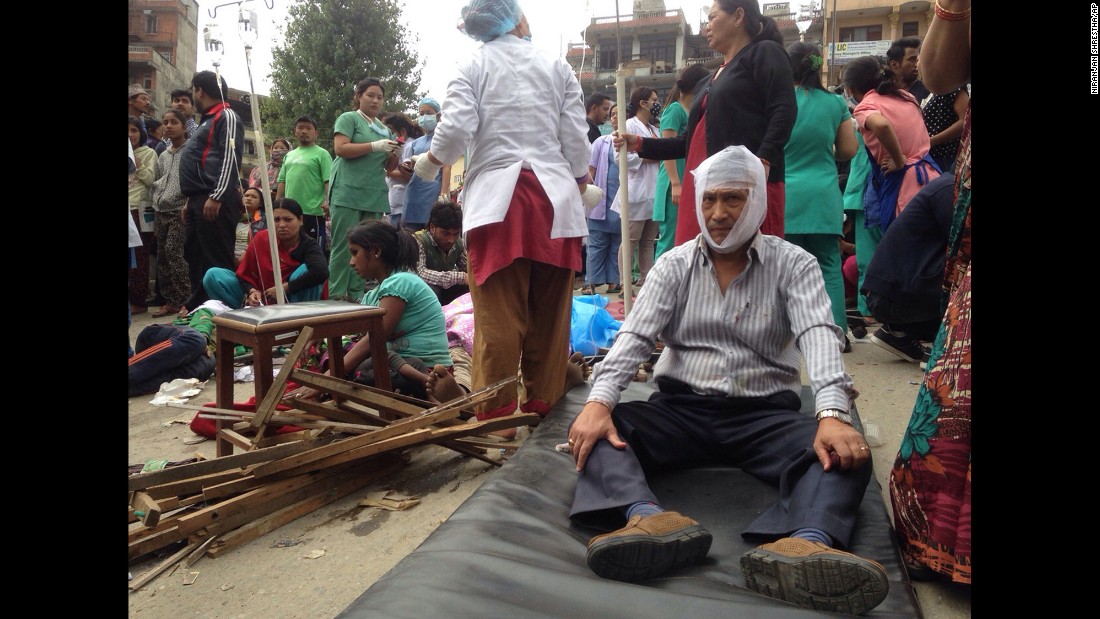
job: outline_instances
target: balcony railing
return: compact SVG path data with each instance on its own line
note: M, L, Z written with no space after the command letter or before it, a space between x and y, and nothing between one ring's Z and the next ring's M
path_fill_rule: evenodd
M637 15L632 14L616 16L600 17L593 17L591 21L591 25L615 23L618 18L619 23L624 23L638 19L653 17L676 17L682 14L682 9L671 9L663 12L658 11L637 13Z

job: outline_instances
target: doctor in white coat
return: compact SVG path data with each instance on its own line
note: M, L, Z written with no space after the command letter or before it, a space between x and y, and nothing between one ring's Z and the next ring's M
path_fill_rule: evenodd
M473 386L475 390L522 372L524 402L519 402L519 391L503 391L476 409L479 421L510 415L518 409L545 415L562 396L569 351L573 276L581 270L580 247L587 228L582 198L593 203L603 195L596 185L588 185L589 144L581 89L568 63L532 47L528 23L516 0L473 0L462 10L462 31L483 43L468 60L459 64L459 75L450 82L430 152L416 159L415 172L422 178L433 178L441 165L452 164L466 152L467 170L461 198L475 323ZM498 433L514 436L515 429Z

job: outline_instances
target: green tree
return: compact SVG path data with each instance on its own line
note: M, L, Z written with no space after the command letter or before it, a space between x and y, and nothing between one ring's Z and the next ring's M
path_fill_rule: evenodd
M401 8L396 0L297 0L289 9L282 46L274 46L271 78L272 84L271 94L262 107L265 139L269 142L279 135L292 137L293 123L298 116L308 114L318 121L318 144L332 151L333 124L339 115L352 109L354 85L366 77L378 78L385 86L385 111L404 111L415 107L420 97L417 92L420 82L419 58L412 49L418 42L399 21Z

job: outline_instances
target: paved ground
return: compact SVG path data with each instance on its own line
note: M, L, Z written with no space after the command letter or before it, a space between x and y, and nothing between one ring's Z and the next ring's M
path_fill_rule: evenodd
M289 617L311 618L334 617L403 557L414 549L497 469L491 465L465 458L438 446L415 450L405 470L299 519L218 559L204 558L190 569L163 574L129 597L129 616L171 619L179 617L228 617L265 619ZM877 478L886 493L886 478L910 414L922 373L916 364L904 362L866 340L853 340L853 351L844 358L861 394L856 403L863 421L879 424L883 443L872 447ZM129 464L137 464L152 459L182 460L199 453L214 457L213 441L187 444L196 438L185 424L172 421L192 419L193 412L148 405L151 396L129 398ZM914 587L924 615L930 619L961 619L971 617L970 588L941 583L915 583ZM369 491L388 489L421 496L421 503L408 511L389 512L357 505ZM136 316L130 331L131 342L153 319L147 314ZM127 568L136 576L157 564L162 557L151 557ZM199 404L215 400L213 380L190 402ZM234 387L238 402L252 395L252 384L239 383ZM183 585L183 576L189 571L200 572L193 585ZM318 558L305 558L319 549L326 552ZM486 618L493 614L487 606Z

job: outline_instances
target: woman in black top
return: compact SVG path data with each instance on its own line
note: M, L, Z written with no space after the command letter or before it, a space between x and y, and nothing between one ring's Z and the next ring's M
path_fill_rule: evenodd
M696 84L686 132L682 136L666 138L644 138L638 135L623 134L616 147L626 142L629 150L647 159L668 159L687 158L676 227L676 245L696 237L700 230L695 213L693 171L704 159L730 145L744 145L763 160L767 174L768 211L761 229L763 233L782 237L784 226L784 167L783 150L794 124L797 113L790 62L774 20L761 15L756 0L715 0L708 15L709 20L704 32L711 48L722 54L724 61L715 72Z

